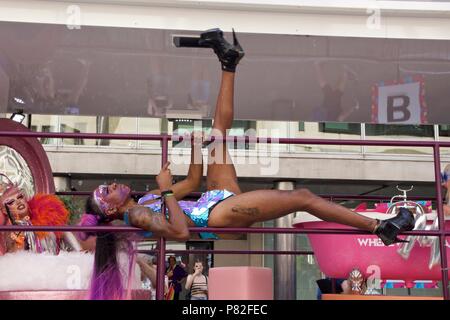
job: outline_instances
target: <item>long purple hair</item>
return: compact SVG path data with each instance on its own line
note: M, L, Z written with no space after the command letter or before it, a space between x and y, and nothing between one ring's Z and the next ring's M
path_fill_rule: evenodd
M135 254L134 246L129 237L124 234L106 233L91 234L80 231L77 235L79 239L85 240L90 236L97 236L96 243L93 272L90 284L88 300L118 300L131 299L131 293L132 281L134 278ZM81 217L80 225L87 226L93 226L107 224L101 221L101 214L99 214L99 209L93 202L91 197L89 197L86 204L86 213ZM120 253L128 257L128 273L124 274L123 268L120 262ZM124 283L127 278L127 283Z

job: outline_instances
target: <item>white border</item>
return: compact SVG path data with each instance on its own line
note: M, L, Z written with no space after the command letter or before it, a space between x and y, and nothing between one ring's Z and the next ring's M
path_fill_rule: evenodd
M219 27L228 32L233 27L239 32L278 34L336 36L392 38L429 39L450 39L450 3L387 1L321 1L317 0L301 1L234 1L150 0L94 0L64 1L28 0L0 0L0 21L32 22L37 23L66 24L68 19L67 8L71 5L79 5L81 9L82 25L136 28L150 28L172 30L203 30L213 27ZM379 29L371 29L367 27L368 9L376 6L382 9Z

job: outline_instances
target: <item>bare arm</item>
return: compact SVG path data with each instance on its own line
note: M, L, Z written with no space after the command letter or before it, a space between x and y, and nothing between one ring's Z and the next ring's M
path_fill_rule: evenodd
M169 213L169 221L164 214L154 212L149 208L142 206L135 206L129 210L129 220L131 225L144 229L144 230L152 232L155 237L163 237L172 240L181 241L185 241L189 239L189 232L187 223L183 213L176 200L174 197L167 197L173 199L166 201L166 203ZM175 201L175 204L171 203Z
M191 187L193 187L193 191L198 190L201 184L203 175L203 157L201 147L202 149L203 137L203 132L193 132L194 140L191 145L191 159L187 177L186 179L191 183Z
M135 206L129 210L129 216L131 225L139 227L152 232L157 236L180 241L184 241L189 239L189 234L188 225L183 212L178 203L177 199L173 196L166 196L165 202L170 216L166 219L165 214L154 213L149 208L142 206ZM170 163L168 161L161 170L160 174L156 178L158 184L161 190L168 190L172 188L172 177L169 168Z
M157 283L156 274L156 268L155 266L151 266L142 259L138 258L137 261L136 261L140 268L142 273L151 281L153 287L156 287L156 281Z
M444 215L446 216L450 216L450 206L445 204L443 206L444 211Z
M194 133L195 137L194 142L191 146L191 159L187 177L183 180L172 185L171 188L177 200L181 200L191 193L198 190L200 188L203 174L203 158L201 150L202 142L202 137L198 136L202 133ZM149 192L151 194L161 194L161 189L156 189Z
M190 276L189 274L186 281L185 288L186 290L190 290L191 287L194 279L194 277L191 273Z

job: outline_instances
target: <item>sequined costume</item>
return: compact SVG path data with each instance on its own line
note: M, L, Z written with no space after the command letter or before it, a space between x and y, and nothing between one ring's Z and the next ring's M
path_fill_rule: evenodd
M197 201L178 201L179 206L183 211L194 223L198 227L207 227L210 213L214 207L222 201L230 197L236 195L228 190L212 190L204 193L202 195ZM161 213L161 196L153 194L148 194L139 199L138 204L146 207L157 213ZM202 239L219 239L215 234L203 232L199 234ZM153 234L147 231L144 236L149 237ZM129 224L128 217L126 214L124 219L127 224ZM146 202L153 200L157 200L149 204L143 204ZM167 211L165 215L169 215Z

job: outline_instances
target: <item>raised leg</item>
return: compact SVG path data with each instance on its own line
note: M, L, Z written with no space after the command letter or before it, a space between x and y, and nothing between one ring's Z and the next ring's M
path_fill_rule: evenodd
M226 189L237 194L241 193L237 180L236 170L228 151L226 142L219 142L215 141L209 146L208 155L207 178L207 190L222 189ZM219 136L217 135L226 136L227 130L231 128L233 121L234 109L233 105L234 93L234 84L235 74L231 72L223 71L221 85L216 107L213 126L212 135Z

